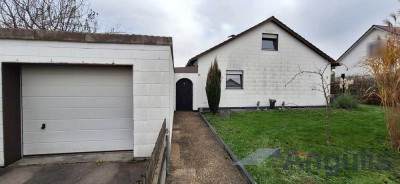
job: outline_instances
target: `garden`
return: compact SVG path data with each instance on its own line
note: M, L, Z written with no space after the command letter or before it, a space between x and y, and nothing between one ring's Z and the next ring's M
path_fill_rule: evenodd
M321 114L325 113L325 109L282 109L262 111L233 112L230 118L222 119L219 115L205 114L206 118L228 146L240 160L262 148L279 149L280 153L279 158L268 158L255 165L244 165L258 183L400 183L400 154L395 150L391 148L384 116L384 111L381 106L361 105L353 110L333 109L331 119L331 144L327 146L325 138L325 119Z
M299 75L314 75L321 79L320 88L311 89L320 91L325 100L325 108L290 108L283 105L280 109L259 110L239 112L233 112L228 116L219 115L219 104L221 93L221 72L218 67L217 58L211 66L207 78L206 90L210 113L205 115L206 119L238 159L246 162L241 163L258 183L363 183L400 183L400 59L400 36L396 34L387 34L386 43L378 48L379 56L365 59L361 62L370 70L370 74L364 77L356 76L346 79L344 74L341 79L332 77L333 81L328 81L324 74L331 68L329 63L324 69L318 69L314 71L300 70L285 86L290 85ZM392 32L397 32L397 27L389 26L394 28ZM393 15L394 21L398 20L397 15ZM364 105L359 105L360 100Z

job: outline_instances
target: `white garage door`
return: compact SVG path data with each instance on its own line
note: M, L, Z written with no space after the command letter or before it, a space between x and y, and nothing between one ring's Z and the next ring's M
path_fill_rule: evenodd
M26 65L22 69L23 137L23 151L24 155L101 151L124 150L133 150L133 130L132 71L131 67L80 66L76 65L72 66L52 66Z

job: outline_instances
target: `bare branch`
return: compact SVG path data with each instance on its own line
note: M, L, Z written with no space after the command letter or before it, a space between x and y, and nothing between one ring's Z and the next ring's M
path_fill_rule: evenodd
M8 1L5 1L3 2L6 8L6 10L8 10L8 12L6 11L3 11L7 13L5 15L10 17L7 19L11 19L13 24L13 27L11 28L18 28L17 20L14 14L13 15L13 11L10 6ZM2 5L1 7L3 7Z
M326 141L327 145L330 145L331 136L330 129L330 122L332 113L331 106L330 102L331 102L330 86L330 82L327 81L328 77L325 79L324 75L329 67L330 70L330 64L328 64L322 69L316 68L315 71L311 71L303 70L299 68L299 73L295 74L291 79L290 81L285 84L285 87L291 83L298 77L305 74L311 74L319 76L320 82L318 86L322 88L320 89L314 88L310 90L317 91L323 93L325 101L326 113L324 116L325 117L326 137Z
M55 30L79 32L93 32L97 31L98 27L97 19L98 13L92 10L86 0L75 0L71 1L59 0L2 0L0 3L0 27L30 29L38 29Z

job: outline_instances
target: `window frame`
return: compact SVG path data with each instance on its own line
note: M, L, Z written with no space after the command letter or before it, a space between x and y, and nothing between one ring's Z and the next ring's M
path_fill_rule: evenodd
M225 77L226 75L225 85L225 89L234 89L232 90L239 89L244 89L243 84L244 78L243 80L244 75L244 71L242 70L226 70L226 74ZM226 85L228 77L228 75L240 75L240 87L229 87ZM241 74L228 74L228 72L241 72Z
M268 51L279 51L279 36L278 34L270 33L262 33L262 41L267 40L272 41L274 46L275 47L277 48L271 49L263 48L263 44L261 42L261 50ZM264 38L263 35L275 35L276 37L276 39L272 38Z

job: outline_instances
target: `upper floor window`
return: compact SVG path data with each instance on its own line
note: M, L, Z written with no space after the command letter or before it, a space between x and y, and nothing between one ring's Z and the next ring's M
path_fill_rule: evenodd
M278 35L276 34L271 34L263 33L262 36L262 50L268 50L277 51L278 49Z
M229 89L243 89L243 71L241 70L227 70L226 73L226 88Z
M376 58L381 56L381 53L383 49L382 46L383 48L382 42L379 40L372 42L368 45L368 49L367 51L368 57Z

